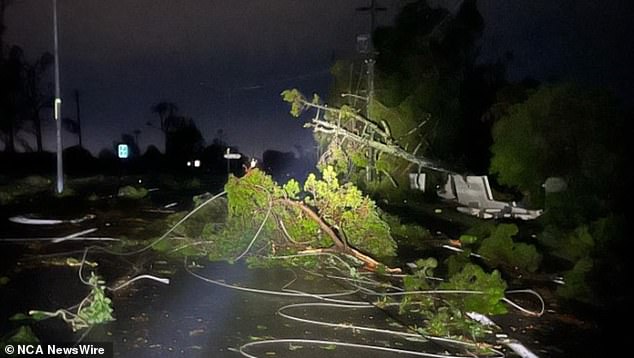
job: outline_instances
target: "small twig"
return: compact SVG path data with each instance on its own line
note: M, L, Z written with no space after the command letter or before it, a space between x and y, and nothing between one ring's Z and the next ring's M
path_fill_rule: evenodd
M109 291L116 291L138 280L143 279L149 279L165 284L169 284L170 280L167 278L160 278L152 275L144 274L136 277L127 281L120 285L114 288L106 287Z
M265 217L257 231L247 247L241 254L234 259L234 261L236 261L240 260L243 256L247 254L258 237L264 226L268 220L270 214L272 209L272 202L273 201L269 200L269 207L265 216Z
M86 257L88 252L88 248L87 247L84 251L81 262L78 272L78 275L80 280L83 284L91 286L90 285L90 283L83 278L83 267L86 261Z
M55 242L55 240L61 240L57 237L37 237L35 238L0 238L0 243L5 242L24 242L45 241L51 241ZM76 241L121 241L121 239L108 237L90 237L76 236L71 239L65 239L63 240Z
M284 224L283 220L280 219L276 217L278 223L283 233L288 240L294 244L298 245L302 245L310 242L310 240L302 242L299 242L292 238L292 237L288 232Z
M85 230L79 232L62 237L51 240L52 243L57 243L65 241L71 239L87 234L97 231L97 228L93 228Z

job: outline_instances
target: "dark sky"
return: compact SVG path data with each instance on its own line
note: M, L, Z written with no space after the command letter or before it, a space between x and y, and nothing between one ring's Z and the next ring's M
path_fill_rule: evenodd
M356 13L354 8L367 4L370 0L221 0L58 0L60 16L61 66L64 116L75 117L73 89L81 92L85 144L95 153L126 133L141 129L140 146L154 144L163 147L158 130L145 126L147 121L156 119L149 108L162 99L177 103L183 114L193 117L209 143L218 129L224 129L229 143L239 146L245 154L259 156L266 149L291 150L295 144L310 150L313 145L311 133L288 115L288 108L278 97L284 88L297 87L308 93L315 91L326 95L329 82L328 70L333 55L342 56L353 52L355 35L367 26L368 16ZM487 26L481 44L481 61L495 60L510 50L514 55L508 67L511 79L520 79L528 75L540 79L575 79L585 82L610 86L626 94L632 80L632 27L629 23L628 0L597 1L583 0L480 0L479 5ZM22 45L29 59L52 48L52 2L44 0L17 0L7 10L5 43ZM391 10L381 17L381 24L389 23L402 1L382 0ZM65 132L65 145L76 144L75 138ZM436 1L451 6L456 0ZM54 127L49 119L47 129ZM46 138L54 139L51 131Z
M509 65L509 79L516 80L531 76L543 81L562 80L571 80L594 86L609 87L621 97L634 98L633 84L634 78L634 16L634 1L630 0L481 0L478 4L487 24L482 38L481 61L491 61L503 56L505 51L512 51L513 58Z

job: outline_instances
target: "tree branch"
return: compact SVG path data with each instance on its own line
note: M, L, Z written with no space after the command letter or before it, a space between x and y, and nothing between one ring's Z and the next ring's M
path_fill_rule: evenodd
M400 158L417 165L430 169L443 172L449 172L446 170L426 159L418 157L406 151L396 144L387 144L371 139L360 136L342 127L324 120L313 119L311 124L307 124L307 126L313 127L315 132L338 135L363 145L368 146L380 151Z
M351 116L356 120L361 122L365 124L377 134L387 140L391 137L382 129L378 125L359 114L352 111L342 111L341 109L328 107L329 106L314 103L310 102L303 98L299 101L304 107L308 107L313 108L327 112L334 113L338 115L344 113Z
M442 172L450 172L445 169L425 158L416 156L415 153L411 153L401 147L393 138L389 132L388 128L383 129L369 119L359 114L352 110L343 110L339 108L331 108L324 104L318 103L318 100L313 101L309 101L295 89L282 92L285 101L292 103L292 108L291 113L295 116L299 116L300 113L308 108L316 109L317 113L311 120L311 123L307 123L305 127L314 127L314 132L319 132L349 139L355 142L388 154L395 156L422 167ZM359 122L364 124L364 132L360 135L355 133L341 125L339 122L335 123L324 119L320 119L320 114L322 111L326 113L331 113L336 114L339 118L344 114ZM416 127L411 129L406 135L410 135L425 124L427 119ZM374 134L380 135L380 140L376 140ZM367 129L371 130L366 134Z
M326 222L316 213L310 208L301 202L284 198L275 200L275 202L291 207L298 208L304 212L309 218L317 223L324 233L325 233L333 240L335 252L339 252L350 255L363 262L368 270L375 271L381 264L374 259L345 244L344 242ZM397 273L401 272L400 268L386 268L386 271L392 273ZM332 253L332 249L317 249L321 251L326 250ZM306 250L302 252L308 252Z
M329 225L323 221L324 220L310 208L301 202L296 201L289 199L283 198L285 199L278 199L275 201L284 205L297 208L301 210L312 220L316 222L322 230L325 233L332 239L335 246L339 249L343 249L345 246L343 242Z

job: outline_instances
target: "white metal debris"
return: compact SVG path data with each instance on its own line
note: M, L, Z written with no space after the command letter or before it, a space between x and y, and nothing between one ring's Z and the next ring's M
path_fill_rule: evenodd
M63 220L64 219L48 219L35 217L31 215L21 215L10 217L8 220L12 222L20 224L33 225L54 225L70 223L71 224L77 224L86 221L94 219L96 216L93 214L88 214L79 218Z

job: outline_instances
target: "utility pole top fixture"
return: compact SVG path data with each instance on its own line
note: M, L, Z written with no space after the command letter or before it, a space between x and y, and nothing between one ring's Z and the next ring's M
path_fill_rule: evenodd
M370 16L370 25L368 37L370 54L373 54L373 44L372 37L373 33L376 28L376 24L377 12L382 12L387 11L387 8L379 6L378 5L376 0L371 0L370 6L356 8L356 11L363 12L369 12Z

